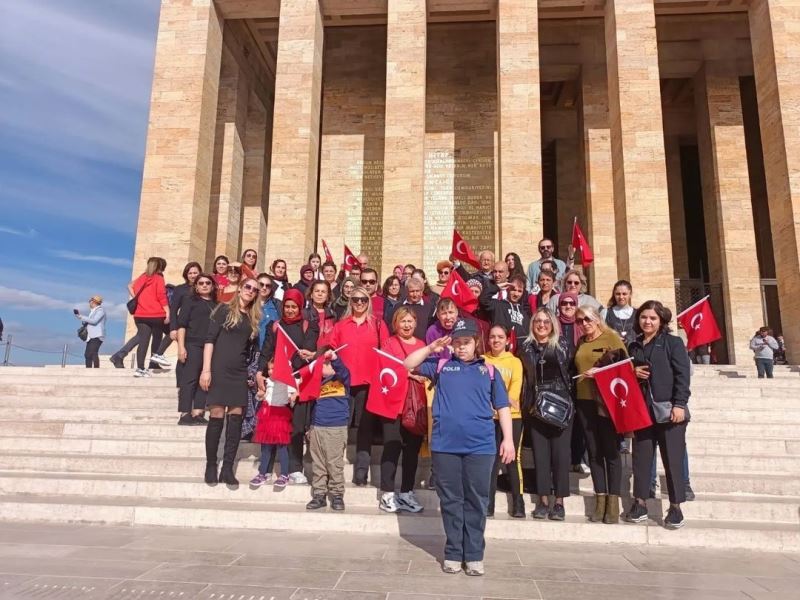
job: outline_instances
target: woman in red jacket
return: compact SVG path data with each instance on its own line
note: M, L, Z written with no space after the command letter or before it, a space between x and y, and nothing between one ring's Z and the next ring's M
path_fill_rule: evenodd
M158 349L163 335L169 322L169 309L163 274L164 263L162 258L152 257L147 262L146 271L132 282L129 287L132 296L137 299L136 308L133 314L135 323L137 327L137 367L134 377L150 377L150 371L144 368L148 347L151 346L151 360L162 366L169 367L170 362L158 355Z
M373 432L376 422L374 418L366 417L365 406L370 384L377 366L377 354L372 348L381 348L389 338L388 330L384 322L373 315L369 294L363 286L358 286L352 291L344 317L334 326L331 338L339 356L350 371L351 377L351 426L357 428L357 453L353 481L357 486L365 486L368 480ZM346 344L341 350L337 348Z

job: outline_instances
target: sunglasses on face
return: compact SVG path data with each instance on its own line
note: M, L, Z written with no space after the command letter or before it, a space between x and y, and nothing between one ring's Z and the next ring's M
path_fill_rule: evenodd
M570 286L580 286L580 281L567 281L566 280L565 285Z
M368 298L362 297L352 297L349 301L353 304L365 304L368 302Z
M572 307L576 306L576 303L571 301L565 301L559 304L563 307L572 306Z
M272 284L268 283L260 282L259 284L260 288L265 289L270 289L272 288Z
M377 282L377 280L371 279L367 280L363 279L361 281L362 284L367 285L375 285Z
M593 322L593 319L592 319L588 317L578 317L580 318L576 318L576 322L580 324L585 324Z
M242 287L243 290L250 292L257 292L258 288L257 287L250 284L244 284Z
M450 273L450 271L445 269L445 270L436 271L441 275L449 275Z
M257 256L253 253L248 253L244 255L246 256L244 257L249 258L254 258Z

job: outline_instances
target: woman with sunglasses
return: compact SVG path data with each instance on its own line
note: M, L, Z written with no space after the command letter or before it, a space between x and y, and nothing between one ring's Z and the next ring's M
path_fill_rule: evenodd
M221 304L225 304L229 302L238 295L239 286L242 279L241 267L232 264L228 266L227 275L227 284L223 286L218 286L217 293L217 301Z
M564 397L573 398L572 384L570 367L573 357L570 346L562 335L557 317L547 309L542 307L535 312L531 320L529 334L522 344L520 354L525 374L523 392L524 404L528 412L534 403L538 392L545 390L556 393ZM534 519L565 520L564 499L570 495L569 478L573 421L562 430L533 416L529 415L526 420L526 436L531 442L534 457L535 473L535 491L539 500L532 514ZM550 498L551 492L554 497L551 505Z
M256 378L258 390L263 393L266 389L267 364L271 361L276 360L275 349L278 325L283 330L297 349L289 358L293 371L307 365L315 356L319 334L318 322L304 319L303 312L305 300L299 290L292 288L285 292L281 308L281 319L267 329L265 340L261 350ZM289 446L289 478L292 483L299 484L307 483L303 466L303 443L309 421L310 403L296 403L292 411L292 431Z
M208 421L204 417L206 406L206 392L199 387L199 382L203 364L203 352L212 311L217 305L216 298L216 284L211 274L201 273L195 279L190 294L184 296L177 314L177 338L179 367L176 371L178 382L178 411L182 413L177 425L207 425Z
M442 260L437 263L436 267L438 279L435 285L431 286L431 288L436 294L441 295L449 278L453 268L453 264L447 260Z
M228 303L218 305L211 314L203 354L203 365L199 383L202 390L208 392L207 401L210 417L206 432L206 457L205 482L210 485L220 482L236 487L239 483L235 476L234 464L241 437L243 418L243 410L248 401L247 365L250 345L257 341L261 310L258 295L258 285L255 279L247 279ZM217 452L224 424L226 432L222 469L217 476ZM227 424L223 423L227 412Z
M337 320L342 319L349 306L349 299L354 289L360 285L360 281L352 277L348 277L339 284L340 294L333 303L332 307L336 316Z
M578 295L569 291L560 295L557 315L560 331L560 338L564 343L570 358L569 369L574 376L574 355L582 334L580 329L576 323L576 316L578 305ZM586 452L586 444L583 432L580 426L574 425L572 429L571 444L571 459L572 471L584 475L590 474L585 456ZM575 390L573 385L573 400Z
M354 468L353 483L359 486L365 486L368 480L373 432L377 422L364 411L370 383L377 367L377 354L372 348L381 348L390 336L385 323L373 315L369 292L362 286L358 286L352 291L347 309L342 319L335 325L331 338L332 344L351 375L351 395L352 401L351 426L357 428L357 453ZM346 344L344 348L338 349Z
M572 292L578 295L578 307L591 306L599 311L603 308L600 302L592 296L586 293L587 280L583 274L576 270L568 270L562 279L561 292ZM557 294L550 299L547 306L553 312L557 311L559 294Z
M256 279L257 275L256 265L258 257L257 252L253 249L246 249L242 255L241 262L237 263L229 263L233 266L239 267L244 278L249 278Z
M588 451L591 474L595 493L595 509L589 520L609 524L618 523L620 514L619 498L622 484L622 462L619 450L618 435L591 376L584 375L595 367L610 363L627 356L626 348L616 332L606 326L597 309L589 306L580 306L576 314L576 320L582 335L574 360L575 367L580 377L577 382L576 391L577 418L584 435Z

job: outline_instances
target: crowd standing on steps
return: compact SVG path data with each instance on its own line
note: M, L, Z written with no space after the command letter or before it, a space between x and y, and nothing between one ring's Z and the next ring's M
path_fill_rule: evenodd
M261 445L256 471L247 475L251 489L310 484L307 510L344 510L348 476L354 486L374 485L379 488L378 507L385 512L422 512L426 503L414 490L435 488L446 537L443 571L483 575L486 519L498 518L497 489L508 491L507 511L510 518L559 521L584 515L569 515L565 501L571 494L570 473L590 475L595 496L587 515L590 521L614 526L622 519L636 524L648 519L646 500L654 495L656 448L660 450L670 504L663 525L674 530L685 524L680 504L694 498L689 482L686 434L689 421L690 362L684 342L670 332L672 313L656 298L634 307L632 282L617 281L605 306L588 293L586 276L571 252L566 262L554 256L555 243L546 237L538 243L538 258L525 267L518 253L509 251L500 262L488 249L479 253L472 271L454 255L438 261L434 280L413 264L398 264L383 280L365 254L341 266L312 253L305 265L289 265L278 257L260 271L258 252L247 248L238 263L219 255L206 271L195 261L184 266L183 284L168 288L164 280L165 260L153 256L129 287L138 335L110 359L119 368L126 353L136 348L136 378L173 365L162 355L172 341L177 342L178 425L206 427L205 483L238 487L243 466L236 461L241 439ZM617 432L594 378L599 368L630 358L653 424L635 432ZM95 365L103 334L102 298L92 297L89 315L75 314L89 328L86 361ZM778 343L764 327L750 341L760 376L770 377ZM544 419L537 407L548 394L570 408L565 423ZM634 504L623 514L623 453L632 452ZM470 292L459 300L448 288L457 275ZM534 477L524 477L523 449L532 450ZM382 440L378 469L371 469L375 441ZM405 393L398 398L387 392L402 379ZM535 501L527 514L523 492L532 491ZM419 468L419 458L430 456L431 473ZM344 462L349 445L355 449L349 473ZM287 277L290 269L299 276L293 284ZM223 445L221 466L217 463L220 441Z

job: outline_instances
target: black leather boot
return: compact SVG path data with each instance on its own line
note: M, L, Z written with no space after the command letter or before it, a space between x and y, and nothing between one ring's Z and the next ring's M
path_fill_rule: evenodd
M219 482L235 487L239 485L239 481L235 478L234 471L234 465L240 441L243 422L243 416L240 414L227 415L223 462L219 477Z
M204 479L206 484L213 485L218 484L217 469L217 456L219 444L224 424L224 418L210 418L206 432L205 440L206 450L206 458L207 460Z
M517 518L524 519L526 515L525 512L525 506L524 499L522 495L514 495L512 498L512 506L511 515L513 518Z

